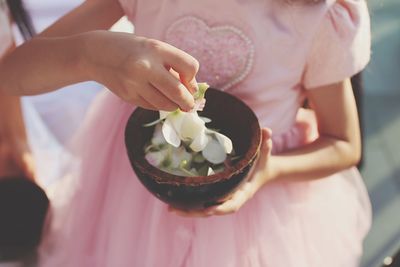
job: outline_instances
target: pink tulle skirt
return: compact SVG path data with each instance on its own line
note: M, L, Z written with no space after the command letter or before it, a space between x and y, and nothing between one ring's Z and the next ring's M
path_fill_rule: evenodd
M362 251L362 242L369 229L371 220L370 202L363 182L357 170L353 168L320 180L308 182L275 182L266 185L235 214L203 218L185 218L169 212L166 205L151 195L136 178L128 160L124 144L124 128L133 108L107 92L98 99L91 112L90 117L75 144L81 161L72 164L77 172L66 178L53 192L53 207L45 237L40 250L40 266L50 267L231 267L357 267ZM274 146L284 149L305 140L299 132L307 127L299 127L280 137L274 137Z

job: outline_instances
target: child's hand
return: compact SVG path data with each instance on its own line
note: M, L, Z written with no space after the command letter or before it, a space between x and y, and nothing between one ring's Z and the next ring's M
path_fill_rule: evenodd
M186 217L206 217L214 215L224 215L233 213L239 210L267 181L271 180L274 174L272 172L269 159L270 157L272 148L271 131L266 128L262 128L262 142L260 150L260 154L249 174L247 181L243 183L231 197L231 198L219 205L211 207L207 209L199 211L188 211L178 210L170 207L169 210Z
M172 111L179 107L185 111L192 109L194 105L193 93L197 90L197 84L195 78L199 65L193 57L182 51L172 46L160 41L139 37L132 34L122 33L115 33L104 31L98 31L82 34L85 38L86 64L83 65L93 79L103 84L120 97L128 102L148 109ZM179 79L171 73L170 68L179 74Z

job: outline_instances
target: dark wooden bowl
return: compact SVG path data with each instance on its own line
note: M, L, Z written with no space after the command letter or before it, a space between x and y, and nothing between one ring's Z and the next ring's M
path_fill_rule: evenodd
M158 112L138 108L132 113L125 130L125 142L130 162L137 176L145 187L158 198L174 207L181 209L203 209L221 202L230 196L238 186L246 177L258 153L261 141L260 125L255 114L247 105L237 98L225 92L210 88L206 93L207 102L205 108L199 115L209 118L213 121L207 124L207 128L219 129L221 133L231 138L236 155L242 156L241 158L228 166L224 171L213 175L191 177L179 176L167 173L153 166L145 159L144 150L145 145L150 141L154 131L154 127L143 127L143 124L156 120L159 116Z

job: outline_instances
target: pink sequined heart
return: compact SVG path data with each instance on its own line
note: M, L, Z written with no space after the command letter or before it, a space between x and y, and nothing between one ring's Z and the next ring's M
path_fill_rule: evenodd
M167 42L187 52L197 59L200 63L200 69L196 80L209 83L211 86L225 90L235 85L244 79L250 71L253 61L254 47L249 38L244 35L242 31L232 26L224 26L210 27L203 21L194 17L184 17L171 25L166 32L166 42Z

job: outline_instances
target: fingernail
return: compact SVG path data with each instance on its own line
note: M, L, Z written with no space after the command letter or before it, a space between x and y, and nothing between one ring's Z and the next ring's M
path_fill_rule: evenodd
M193 94L194 93L198 91L199 90L197 81L195 80L197 79L193 79L190 83L192 91L191 93Z
M193 96L190 93L187 88L182 85L180 89L184 92L184 102L185 100L184 106L181 106L181 109L185 111L189 111L193 109L195 104Z

